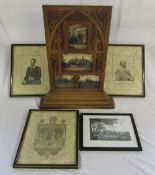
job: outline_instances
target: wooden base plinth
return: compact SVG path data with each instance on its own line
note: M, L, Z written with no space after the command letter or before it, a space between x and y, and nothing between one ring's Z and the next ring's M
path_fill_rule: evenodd
M104 92L94 91L87 92L85 91L72 92L60 91L56 91L51 94L42 98L41 100L40 107L41 109L56 108L114 108L114 102L112 98L113 97L107 96Z

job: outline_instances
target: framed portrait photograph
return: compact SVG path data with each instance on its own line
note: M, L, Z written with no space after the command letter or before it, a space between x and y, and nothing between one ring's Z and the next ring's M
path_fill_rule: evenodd
M105 91L108 95L125 96L134 96L145 97L145 79L144 74L145 76L144 63L144 45L128 45L110 44L108 48L107 64L106 69L105 78L105 82L104 87Z
M22 136L18 149L13 166L15 168L67 168L71 169L78 168L78 110L71 111L63 110L30 110L27 119Z
M80 116L80 150L97 151L142 151L142 147L140 141L136 127L133 116L132 114L124 113L121 114L117 113L87 113L82 113Z
M11 55L11 79L10 92L10 96L28 96L43 95L48 94L48 93L50 89L49 76L47 58L46 48L44 44L12 44Z

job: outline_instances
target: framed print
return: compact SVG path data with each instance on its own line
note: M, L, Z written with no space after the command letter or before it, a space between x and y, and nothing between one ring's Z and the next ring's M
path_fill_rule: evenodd
M143 97L145 96L145 92L144 63L144 45L126 45L110 44L108 48L108 52L107 63L105 81L104 87L107 94L111 95L122 96L138 96Z
M13 166L15 168L74 168L78 168L78 111L69 111L49 110L30 110L28 116L19 146Z
M80 150L105 151L142 151L142 149L138 134L134 120L133 116L134 115L125 113L127 114L122 113L122 114L107 113L101 114L103 113L82 113L80 117Z
M10 96L28 96L43 95L48 94L49 90L50 90L49 77L48 66L47 59L46 48L44 44L12 44L11 59L12 63L11 72Z

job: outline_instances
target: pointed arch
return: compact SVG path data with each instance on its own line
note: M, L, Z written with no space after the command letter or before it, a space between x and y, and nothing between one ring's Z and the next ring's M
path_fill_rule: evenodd
M103 35L102 31L101 31L99 26L97 22L87 13L83 11L78 9L78 8L77 6L74 10L69 13L68 13L62 17L62 18L57 24L54 28L54 29L51 34L50 39L50 43L51 43L53 39L55 34L59 27L64 21L66 19L70 16L77 12L78 12L83 15L92 22L95 26L97 30L101 36L101 40L103 45L104 43L103 39Z

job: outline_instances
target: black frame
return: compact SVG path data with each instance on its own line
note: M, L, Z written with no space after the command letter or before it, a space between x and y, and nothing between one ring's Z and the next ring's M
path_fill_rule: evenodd
M22 135L20 141L17 151L14 162L13 163L13 168L37 168L41 169L42 167L42 169L46 168L51 169L78 169L78 128L79 120L78 122L79 111L77 110L54 110L38 109L30 109L28 113L27 119L24 127ZM41 111L39 112L46 111L72 111L76 112L76 123L77 121L76 128L76 150L75 157L76 155L76 160L75 164L68 164L64 165L60 164L18 164L16 163L18 159L19 154L20 154L22 143L23 143L26 132L29 122L31 114L34 111Z
M14 65L13 67L14 59L14 55L13 57L14 53L14 47L23 46L42 46L46 47L46 44L40 43L42 44L11 44L11 64L10 79L10 92L9 93L10 97L33 97L37 96L41 97L47 95L46 93L44 94L29 94L31 95L19 94L15 95L12 93L13 81L13 75Z
M116 46L120 47L118 46L131 47L135 47L133 46L137 47L141 47L142 49L142 81L143 91L141 95L132 95L120 94L122 95L114 94L110 94L106 93L110 96L114 96L118 97L116 96L120 97L118 96L125 97L146 97L145 90L145 45L143 44L110 44L107 46Z
M142 151L142 147L140 141L136 127L133 116L133 114L129 113L81 113L80 115L79 124L80 128L80 132L79 147L81 151ZM130 117L131 119L132 124L135 135L137 142L137 147L84 147L83 144L83 119L84 115L88 115L92 116L90 115L104 116L104 115L108 116L113 115L120 116L125 115Z

